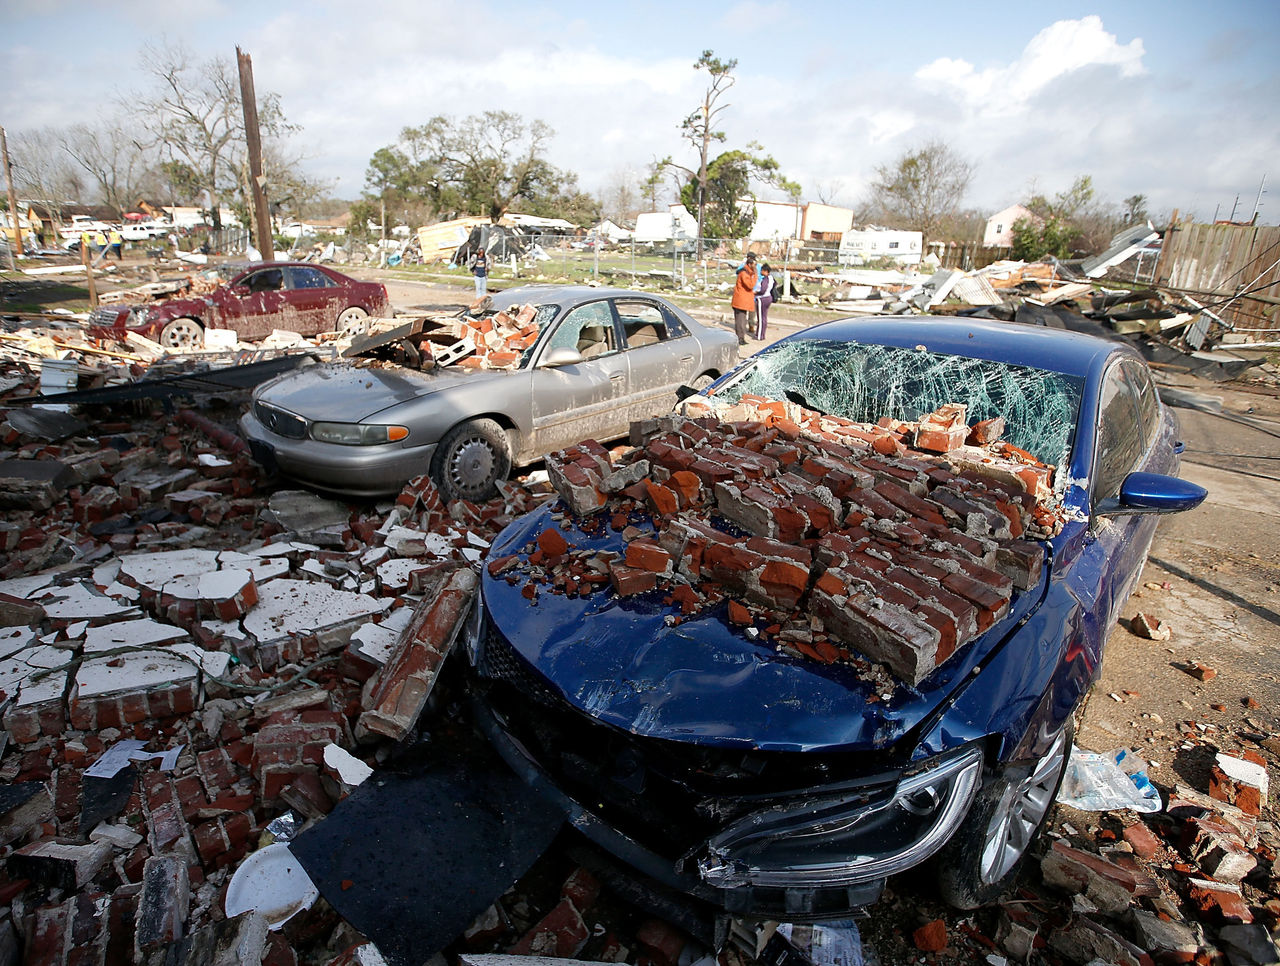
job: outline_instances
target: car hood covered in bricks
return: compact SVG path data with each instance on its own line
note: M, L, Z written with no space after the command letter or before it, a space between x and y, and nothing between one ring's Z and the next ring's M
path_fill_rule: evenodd
M967 426L963 406L945 406L913 423L856 424L787 403L746 396L737 405L694 419L674 415L634 429L634 448L615 459L589 441L549 457L548 470L564 505L547 505L504 533L484 574L484 600L494 630L484 646L509 648L572 706L633 734L705 745L779 751L885 749L929 717L1030 614L1043 596L1047 571L1041 542L1061 530L1063 507L1053 489L1053 468L1000 439L999 419Z

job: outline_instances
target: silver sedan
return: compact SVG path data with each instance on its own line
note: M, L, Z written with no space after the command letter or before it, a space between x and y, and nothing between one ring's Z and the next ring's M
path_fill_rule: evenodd
M429 472L448 499L482 500L492 496L513 465L528 465L547 453L590 437L604 442L627 435L631 421L671 411L680 385L704 386L739 362L733 334L705 326L663 298L641 292L580 286L533 286L508 290L493 297L495 311L535 305L536 340L509 369L472 369L437 365L424 371L400 365L375 367L349 362L319 364L292 371L260 386L239 425L259 462L316 488L360 497L394 493L413 477Z

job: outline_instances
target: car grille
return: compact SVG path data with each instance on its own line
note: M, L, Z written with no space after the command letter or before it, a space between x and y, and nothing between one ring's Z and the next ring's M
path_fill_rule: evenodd
M590 802L611 824L657 853L675 859L736 818L776 801L791 801L796 793L790 789L821 787L842 777L861 785L861 793L871 798L889 793L894 783L878 770L886 763L875 754L859 754L856 764L847 757L794 753L761 753L703 747L649 737L639 737L593 719L570 706L548 686L484 614L476 672L488 686L482 699L498 716L502 728L522 746L561 789L581 802Z
M121 306L117 305L109 305L105 306L100 306L91 313L90 320L90 325L104 327L112 327L121 313Z
M307 437L307 421L298 416L260 401L254 401L254 416L269 430L277 435L293 439L302 439Z

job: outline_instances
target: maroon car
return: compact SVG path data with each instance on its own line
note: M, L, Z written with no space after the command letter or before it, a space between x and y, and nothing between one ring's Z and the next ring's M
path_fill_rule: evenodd
M229 283L208 294L134 306L118 305L98 307L91 317L89 332L94 337L124 339L128 331L140 334L171 348L201 347L206 329L231 329L241 341L258 341L277 328L309 336L321 332L360 332L366 330L368 316L389 314L388 296L383 284L355 280L326 266L288 262L270 262L245 267L231 277Z

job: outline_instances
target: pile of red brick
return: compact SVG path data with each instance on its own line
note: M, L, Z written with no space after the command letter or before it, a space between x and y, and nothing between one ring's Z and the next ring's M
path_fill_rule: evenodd
M858 662L858 655L887 666L899 679L915 686L953 653L1006 614L1014 592L1038 584L1045 550L1036 542L1060 530L1062 509L1053 492L1053 468L1000 439L1002 420L965 425L963 407L949 405L913 423L885 420L879 425L857 424L782 402L746 397L730 409L695 417L672 416L633 427L632 447L615 458L596 442L585 442L547 458L550 480L579 522L602 518L627 539L624 555L571 553L572 538L550 529L528 554L491 561L490 574L526 577L525 596L533 600L541 587L569 594L589 594L607 582L620 597L661 589L681 620L729 600L728 619L787 649L822 662Z
M472 347L472 351L451 362L454 366L477 369L513 369L518 367L523 352L534 345L539 335L539 328L534 322L537 311L536 305L528 304L507 310L476 317L452 318L448 320L453 333L461 345Z
M201 420L181 419L159 430L149 423L98 423L88 435L51 443L0 428L11 454L0 477L0 498L8 508L0 536L0 858L0 952L16 941L29 963L173 961L211 944L256 943L274 964L329 960L360 939L322 903L268 940L248 917L225 918L222 901L231 876L273 820L291 809L304 819L323 817L346 792L351 752L374 764L380 748L412 729L475 588L474 566L500 528L550 495L511 485L490 504L444 503L427 479L414 480L391 505L353 508L301 494L294 502L332 515L303 529L283 524L254 467L228 436L214 432L207 443L190 430ZM167 771L153 761L135 761L118 780L86 777L84 771L126 738L144 742L147 753L182 748Z

